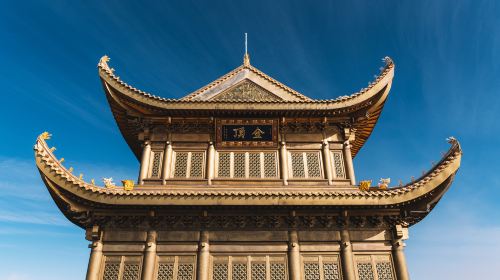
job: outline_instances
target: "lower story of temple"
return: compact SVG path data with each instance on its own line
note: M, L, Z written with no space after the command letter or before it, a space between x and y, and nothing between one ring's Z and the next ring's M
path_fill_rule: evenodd
M368 229L357 230L343 229L330 231L298 230L268 231L204 231L106 230L101 231L95 228L87 230L87 239L92 240L90 260L86 279L99 280L130 280L134 279L153 280L312 280L358 279L363 280L377 280L409 279L403 251L404 242L408 237L408 229L404 227Z

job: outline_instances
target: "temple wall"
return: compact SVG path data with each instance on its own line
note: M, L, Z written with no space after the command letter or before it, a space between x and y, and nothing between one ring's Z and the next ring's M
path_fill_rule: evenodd
M102 233L102 257L93 279L109 280L114 279L129 280L133 279L208 280L297 280L301 279L308 280L355 279L365 280L374 279L384 280L389 279L398 279L393 254L393 238L390 230L378 229L363 230L313 231L160 231L139 231L107 230Z
M162 185L222 185L241 184L241 179L258 180L266 184L292 185L328 185L348 187L355 184L354 171L350 154L349 141L353 141L337 129L331 127L327 129L309 131L305 129L280 134L275 146L265 147L219 147L215 141L213 133L192 133L188 132L168 133L151 131L147 137L143 136L143 152L141 160L141 168L139 176L139 185L157 186Z

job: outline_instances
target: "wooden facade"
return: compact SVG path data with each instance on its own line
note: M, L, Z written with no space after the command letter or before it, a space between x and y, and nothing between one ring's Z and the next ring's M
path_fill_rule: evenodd
M55 202L69 220L86 230L86 237L91 243L91 252L87 275L88 280L134 279L155 280L308 280L358 279L363 280L409 279L403 250L409 227L425 217L448 189L459 167L462 152L457 141L450 137L451 148L434 167L420 178L405 185L390 187L385 184L370 187L368 182L357 183L352 161L371 133L379 117L389 92L394 74L394 63L387 57L379 76L366 88L354 94L330 100L315 100L295 91L270 77L251 65L247 54L244 64L206 86L180 99L167 99L138 90L120 80L108 65L109 58L103 56L98 65L99 74L110 106L119 128L132 151L141 163L137 182L123 181L123 187L108 181L103 187L87 182L64 167L47 144L50 134L44 133L36 140L35 159L43 180Z

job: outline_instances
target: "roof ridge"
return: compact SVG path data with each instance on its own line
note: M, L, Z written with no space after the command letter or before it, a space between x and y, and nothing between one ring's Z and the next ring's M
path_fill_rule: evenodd
M311 103L331 103L344 102L352 99L366 92L375 86L381 80L393 69L395 65L390 57L386 57L382 60L386 63L381 69L380 73L376 76L374 80L369 83L368 86L360 90L349 95L344 95L331 99L312 99L296 91L271 77L255 67L251 65L248 66L242 65L236 68L212 82L185 96L177 99L173 98L166 98L143 91L132 86L123 81L114 73L115 69L111 68L108 63L111 59L106 55L99 60L98 68L103 70L110 78L121 85L137 94L150 98L162 101L172 102L209 103L238 103L238 101L224 101L202 100L193 100L193 98L233 76L242 70L247 69L251 71L286 91L301 99L300 101L290 101L286 100L278 101L267 101L265 102L288 103L304 102ZM249 103L247 101L243 103Z
M235 75L242 70L246 68L246 66L242 65L241 65L236 68L225 74L225 75L221 76L215 80L208 84L192 92L181 98L179 99L182 100L191 101L191 99L199 95L209 89L214 87L219 84L231 77Z

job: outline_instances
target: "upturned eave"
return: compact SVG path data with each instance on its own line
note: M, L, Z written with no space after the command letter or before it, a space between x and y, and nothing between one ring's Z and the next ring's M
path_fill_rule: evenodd
M437 202L444 193L443 189L447 190L460 166L462 152L459 144L455 141L445 157L427 173L419 179L404 186L382 190L363 191L357 188L339 189L332 187L303 187L271 186L265 190L252 187L225 186L204 188L171 186L167 185L146 188L139 186L133 190L127 191L120 187L106 188L93 185L74 175L57 160L43 139L38 138L34 148L36 164L47 187L53 196L54 200L60 200L70 205L78 201L73 207L90 210L94 208L116 206L152 207L173 206L322 206L379 208L410 207L414 203L420 203L425 200Z
M98 65L99 75L114 117L122 134L136 156L140 157L140 145L137 132L128 122L128 117L139 117L145 119L167 117L219 117L223 118L248 117L270 118L293 117L323 117L346 118L355 122L351 123L355 129L355 139L352 145L352 156L354 158L371 134L381 113L391 87L395 68L394 64L390 58L385 59L386 63L379 74L369 86L353 94L328 100L313 100L295 91L273 79L251 65L243 65L195 92L179 99L165 98L145 92L127 84L115 75L115 70L108 65L109 58L105 56L100 61ZM258 101L251 102L234 100L200 100L196 97L233 76L240 71L249 71L263 77L295 98L290 100Z

